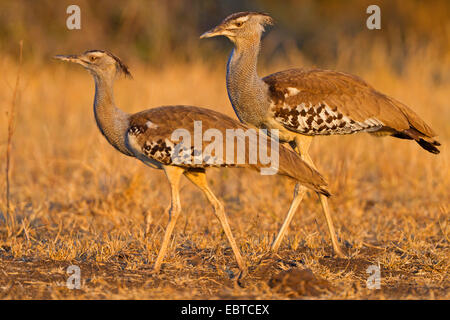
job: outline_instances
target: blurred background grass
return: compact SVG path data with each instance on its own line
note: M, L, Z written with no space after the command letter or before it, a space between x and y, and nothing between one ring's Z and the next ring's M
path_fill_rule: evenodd
M198 37L204 31L215 25L231 12L251 10L270 13L276 20L276 27L264 39L265 58L270 59L297 47L308 59L318 64L334 64L339 58L343 39L359 40L360 45L351 50L364 50L355 53L362 56L379 45L385 46L389 53L391 62L401 71L403 59L417 50L425 48L432 44L438 54L444 55L450 51L450 2L445 0L374 1L370 0L291 0L279 2L266 0L246 0L208 1L202 0L184 1L180 0L158 1L133 0L129 1L87 1L54 1L50 0L30 1L25 0L13 1L1 0L0 5L0 49L2 53L16 54L18 40L23 39L25 43L25 58L45 59L57 52L65 51L74 52L90 48L108 48L127 59L140 60L156 65L169 61L191 61L199 58L210 59L223 55L223 48L228 46L227 42L208 41L200 43ZM368 16L365 9L371 4L380 5L382 16L382 29L373 31L366 29L365 23ZM71 3L81 7L82 30L68 30L65 23L67 18L66 9Z

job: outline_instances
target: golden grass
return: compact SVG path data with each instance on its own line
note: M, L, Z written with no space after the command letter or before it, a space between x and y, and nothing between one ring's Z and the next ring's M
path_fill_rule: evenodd
M25 64L19 91L12 154L11 207L17 218L13 236L7 236L12 226L0 215L0 298L37 298L122 299L258 298L273 299L293 298L370 299L396 298L413 299L449 299L449 174L450 110L448 106L450 87L450 55L436 58L431 49L416 50L403 64L403 72L399 75L388 66L389 54L384 48L375 46L370 52L359 53L344 49L336 66L325 66L361 75L376 88L410 105L440 134L441 154L437 156L427 153L415 143L391 138L374 138L365 134L349 136L317 138L313 144L311 154L321 172L326 176L333 194L330 204L341 245L353 258L346 260L330 258L331 247L317 197L311 193L303 202L276 257L265 256L289 206L294 185L285 178L262 176L254 172L235 169L211 170L208 175L212 188L223 201L235 236L250 267L250 276L244 288L235 286L229 276L238 270L225 237L208 204L199 191L184 178L182 182L182 213L160 275L152 275L151 271L168 217L163 211L169 202L168 185L162 172L147 168L140 162L117 153L100 135L93 119L92 104L94 90L92 77L79 67L51 61ZM129 62L135 80L119 80L116 84L116 102L124 111L133 112L160 105L183 104L203 106L234 116L226 95L224 74L226 62L221 60L210 66L198 61L188 64L171 64L156 70ZM296 267L310 269L314 275L328 283L322 290L302 292L286 282L274 286L273 275ZM18 64L13 58L1 57L0 101L11 101ZM297 51L261 67L261 75L292 66L310 65ZM69 290L64 285L67 278L66 269L71 263L82 267L82 290ZM371 264L381 265L381 290L366 289L366 267ZM7 117L0 117L0 155L5 153ZM152 233L144 239L144 220L147 213L153 216ZM2 193L0 209L4 214L6 207ZM359 48L350 41L342 48ZM5 185L1 178L0 191ZM0 162L1 172L6 164Z
M16 78L16 80L13 92L13 96L10 109L7 113L8 122L7 129L7 137L5 163L5 180L6 216L8 221L7 225L11 226L12 230L16 229L15 228L16 219L13 212L10 207L10 181L9 177L10 173L11 149L12 143L12 138L14 133L15 123L15 110L17 102L17 95L20 79L20 74L22 65L23 49L23 41L20 41L19 62L19 66ZM12 236L11 232L8 232L8 236Z

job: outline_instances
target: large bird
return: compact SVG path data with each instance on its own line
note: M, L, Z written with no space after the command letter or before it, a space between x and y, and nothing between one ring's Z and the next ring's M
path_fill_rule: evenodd
M426 150L436 154L440 151L436 148L441 144L435 139L436 133L417 114L404 104L376 90L360 78L346 73L319 69L292 69L279 72L260 78L257 73L257 62L260 49L261 39L265 26L274 24L274 20L268 14L253 12L239 12L226 17L219 25L201 35L201 39L225 35L234 45L227 64L226 84L230 101L239 119L244 123L261 128L278 129L280 141L290 144L311 166L315 167L308 153L309 146L313 137L319 135L339 135L366 132L379 136L389 135L397 138L413 140ZM272 245L273 251L277 250L299 204L306 190L303 186L295 193L292 205L278 235ZM327 198L319 194L335 253L339 256L344 256L338 244L328 206Z
M113 94L113 82L119 74L130 75L129 69L118 57L107 51L101 50L91 50L79 55L58 55L54 58L79 64L85 68L93 75L95 83L94 114L99 129L109 143L120 152L128 156L135 157L151 167L164 170L170 185L171 195L170 217L161 247L154 265L154 271L159 271L169 243L171 235L181 210L179 191L180 176L185 175L188 179L201 189L213 207L214 211L222 226L236 258L242 277L246 272L246 266L232 234L223 206L208 186L205 173L207 167L245 167L261 170L270 169L295 180L299 183L329 197L324 179L318 172L302 160L300 156L271 139L267 139L266 134L255 131L223 114L204 108L189 106L165 106L147 110L134 114L129 114L116 107ZM245 143L250 133L254 133L255 139L264 145L267 153L276 152L279 160L274 164L262 163L260 158L254 158L255 143ZM214 152L206 152L213 136L216 140L223 137L222 152L217 144ZM196 140L196 126L201 126L203 139ZM233 148L223 150L225 145ZM204 138L209 131L209 139Z

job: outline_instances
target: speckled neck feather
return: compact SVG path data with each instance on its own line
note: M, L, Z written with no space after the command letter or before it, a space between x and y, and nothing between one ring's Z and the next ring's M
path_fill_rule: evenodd
M227 66L227 75L226 79L227 85L228 95L232 105L239 119L243 122L258 126L262 124L270 104L269 100L268 87L257 74L257 61L260 49L260 33L251 40L239 41L235 42L235 49L233 49L230 55Z
M115 106L113 95L113 87L114 77L101 76L97 74L94 74L95 88L94 109L94 113L97 125L101 132L112 146L121 152L127 155L132 155L125 145L125 135L129 125L129 115Z

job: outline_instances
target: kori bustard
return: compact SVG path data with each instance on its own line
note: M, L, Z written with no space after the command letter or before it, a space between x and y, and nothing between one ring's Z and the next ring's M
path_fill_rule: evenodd
M155 272L159 271L169 243L171 235L181 210L179 191L180 175L184 175L205 194L222 226L233 251L242 275L246 274L246 267L231 231L223 206L208 186L205 173L207 167L245 167L261 170L267 167L265 163L249 161L250 144L245 144L247 126L220 113L207 109L190 106L165 106L147 110L134 114L128 114L118 108L114 103L113 82L119 74L130 75L128 68L120 59L111 53L103 50L91 50L79 55L58 55L54 58L79 64L85 68L93 75L95 83L94 112L97 125L103 135L112 146L125 155L136 158L153 168L164 170L170 186L171 194L171 201L169 213L169 220L154 267ZM278 174L292 178L299 183L320 193L329 196L325 182L320 174L305 162L295 153L270 139L264 134L255 131L258 137L267 141L266 150L270 153L278 148ZM235 139L244 141L244 161L238 161L237 142L231 154L227 152L214 154L214 162L202 155L195 143L194 122L201 123L202 129L205 133L210 129L218 131L225 137L227 146L230 138L234 144ZM183 139L183 145L178 144L172 133L179 129L187 130L194 139L189 143ZM231 137L226 134L227 130L234 130L237 134ZM201 150L205 150L207 142L202 140ZM181 156L184 161L179 161Z
M257 73L257 62L262 34L266 25L271 25L275 22L268 14L252 12L241 12L230 15L214 28L202 34L201 39L225 35L234 45L227 64L226 82L229 98L236 114L242 122L261 128L279 129L280 141L289 143L311 166L315 168L308 151L312 138L317 135L339 135L366 132L379 136L389 135L397 138L414 140L427 151L437 154L440 143L433 138L437 135L419 116L404 104L379 92L358 77L341 72L316 69L292 69L279 72L260 78ZM274 252L278 249L289 224L306 190L301 186L294 194L294 199L287 216L272 246ZM338 244L328 206L327 198L319 194L322 207L335 253L339 256L344 256Z

